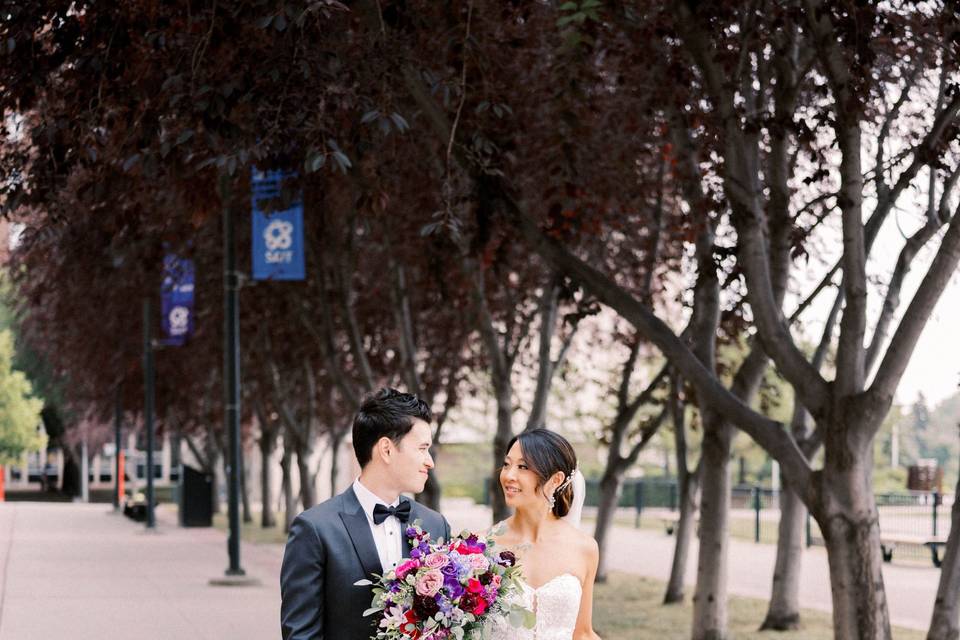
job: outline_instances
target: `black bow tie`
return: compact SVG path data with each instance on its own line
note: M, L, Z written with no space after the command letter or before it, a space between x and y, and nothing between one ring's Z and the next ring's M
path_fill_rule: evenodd
M402 522L408 522L411 511L411 502L403 499L397 507L388 507L382 504L377 504L373 511L373 520L376 525L383 523L388 516L393 516Z

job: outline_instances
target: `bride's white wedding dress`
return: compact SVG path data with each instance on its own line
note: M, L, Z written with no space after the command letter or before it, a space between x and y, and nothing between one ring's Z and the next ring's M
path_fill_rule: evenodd
M582 585L577 577L569 573L562 573L535 589L522 580L523 593L518 596L520 602L525 608L534 612L536 622L533 629L514 627L506 618L491 618L491 633L490 640L572 640L579 612L582 595ZM579 470L575 470L573 476L573 500L569 513L563 519L575 527L579 527L585 495L585 481ZM504 524L499 522L492 530Z
M535 589L524 582L521 604L535 613L536 623L533 629L519 628L512 626L509 621L503 618L492 618L491 633L491 640L571 640L576 625L582 593L581 581L573 574L563 573Z

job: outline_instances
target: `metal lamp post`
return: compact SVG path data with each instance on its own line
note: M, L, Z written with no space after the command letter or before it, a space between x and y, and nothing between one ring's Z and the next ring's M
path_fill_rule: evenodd
M240 521L239 517L240 467L240 381L239 358L240 353L239 330L239 274L236 267L233 214L230 202L230 176L220 175L219 187L223 211L224 291L224 374L225 426L228 437L228 517L229 527L228 546L229 564L224 577L212 579L210 583L214 585L257 585L260 581L247 576L240 563Z

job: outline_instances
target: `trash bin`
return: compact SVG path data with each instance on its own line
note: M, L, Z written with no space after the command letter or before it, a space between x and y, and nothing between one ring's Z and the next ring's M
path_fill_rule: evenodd
M183 464L180 481L179 510L180 525L184 527L212 527L212 515L213 511L212 496L212 480L211 475Z

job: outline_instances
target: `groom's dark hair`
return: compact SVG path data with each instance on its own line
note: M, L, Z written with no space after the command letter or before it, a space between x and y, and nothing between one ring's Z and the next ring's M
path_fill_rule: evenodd
M367 465L372 458L373 447L381 438L386 437L397 443L412 429L414 417L430 423L433 417L429 405L414 394L404 393L392 388L383 388L364 399L358 412L353 421L352 434L354 451L361 468Z

